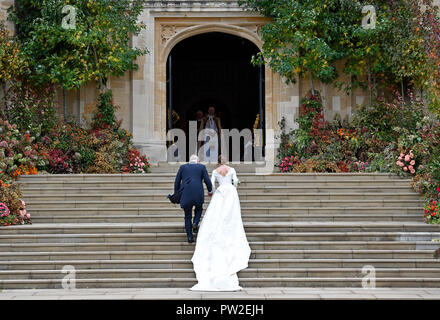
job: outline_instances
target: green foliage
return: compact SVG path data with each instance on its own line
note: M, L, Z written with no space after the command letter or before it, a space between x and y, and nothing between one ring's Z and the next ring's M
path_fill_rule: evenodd
M6 82L14 80L15 81L21 78L25 72L27 67L27 63L23 55L20 50L20 45L14 39L10 34L3 21L0 21L0 83L3 87L6 83Z
M114 126L116 121L115 116L115 109L112 102L112 91L110 90L100 94L98 98L98 103L95 110L92 124L92 128L109 128Z
M1 224L5 226L14 224L18 224L19 220L17 216L19 213L19 209L20 205L19 200L23 196L16 182L12 182L11 184L4 183L0 177L0 209L2 204L6 205L10 212L6 217L2 217Z
M422 101L413 97L412 93L409 93L410 102L406 101L400 96L398 92L395 92L396 95L394 100L390 102L386 102L384 96L374 100L372 106L366 105L359 107L354 116L352 122L353 126L360 128L381 141L388 142L396 141L401 134L394 129L397 127L405 128L410 131L416 130L418 125L423 119L426 114L426 110Z
M106 82L110 75L121 76L127 71L138 68L134 60L147 52L145 48L133 48L130 43L131 35L138 35L145 26L137 21L142 11L145 1L139 0L33 0L18 1L16 8L11 11L11 17L16 24L18 37L22 43L22 49L30 63L30 70L29 79L39 85L50 83L58 84L67 90L87 84L91 81L97 81L100 88L105 88ZM61 11L67 4L76 8L76 21L74 29L63 29L62 22L67 14Z
M297 77L313 76L324 82L330 82L347 90L356 87L369 88L371 98L379 93L397 87L403 96L407 88L416 87L426 90L426 95L433 110L440 114L440 83L438 66L440 65L440 16L438 7L434 6L432 0L373 0L369 1L337 0L242 0L240 4L272 19L261 29L261 35L264 42L262 52L252 59L255 64L267 63L272 69L279 73L289 81L295 81ZM375 28L364 28L362 24L364 18L361 9L366 5L371 5L375 8L376 18ZM340 82L336 69L337 62L343 63L343 71L351 81Z
M298 1L284 0L249 0L241 3L271 18L272 22L265 25L260 32L264 41L263 50L253 61L258 64L267 62L269 66L290 81L295 82L296 76L304 76L310 73L323 81L330 82L337 78L337 73L333 63L345 57L344 47L336 44L343 34L349 30L360 14L353 16L352 12L356 12L356 6L353 1L319 0Z
M35 167L39 159L37 152L33 147L35 141L35 137L33 137L27 132L20 132L15 124L11 125L8 121L0 118L0 180L9 183L18 176L24 174L32 174L36 171Z
M4 98L6 107L5 118L16 125L19 132L29 132L31 136L35 137L37 141L40 141L43 136L47 135L57 122L57 118L55 110L55 91L50 87L41 88L38 90L32 88L20 82L14 82L9 85Z
M290 143L293 139L295 135L295 131L293 130L287 131L286 126L286 121L285 117L282 117L281 121L277 122L280 129L280 134L277 138L279 139L280 143L280 147L278 150L278 159L283 159L287 156L295 153L296 149L295 150L291 149L297 146L295 145Z
M368 155L368 159L370 159L368 169L369 172L387 173L392 171L392 164L395 159L394 154L393 152L390 152L389 148L387 148L382 151L384 152L376 153L369 153Z
M396 97L392 102L388 102L382 97L374 100L372 106L365 106L358 109L354 115L354 119L350 125L345 126L339 122L332 124L320 119L320 101L312 95L302 100L301 113L298 119L300 127L296 132L287 134L284 121L279 124L283 132L278 156L280 172L384 172L393 173L406 178L412 178L412 187L426 198L425 218L428 223L440 223L439 205L440 201L440 123L429 112L424 106L422 101L409 92L407 101L396 92Z

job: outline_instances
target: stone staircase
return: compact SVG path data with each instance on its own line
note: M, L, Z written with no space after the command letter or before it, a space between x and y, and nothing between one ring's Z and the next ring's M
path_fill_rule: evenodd
M362 267L368 265L376 267L376 287L440 287L440 260L434 258L433 253L440 245L432 240L440 237L440 228L422 222L424 200L410 188L409 180L383 174L287 174L255 175L253 166L237 166L238 175L242 182L239 191L245 228L252 250L249 268L239 273L242 287L361 287L363 276ZM180 208L169 203L165 197L172 189L176 166L155 167L151 175L82 175L24 176L20 181L34 225L0 228L0 289L61 288L61 279L67 275L61 272L64 266L71 265L76 268L76 287L81 288L179 287L188 288L196 283L190 260L195 246L187 243L184 231L183 213Z

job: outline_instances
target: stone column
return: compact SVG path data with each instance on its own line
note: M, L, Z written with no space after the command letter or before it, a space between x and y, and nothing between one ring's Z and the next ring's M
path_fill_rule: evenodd
M150 52L146 55L138 58L139 70L133 71L132 90L132 123L134 143L136 147L140 149L142 153L147 154L152 163L162 161L166 161L166 154L165 145L160 136L160 132L156 129L157 125L154 120L159 116L155 114L155 103L154 99L155 81L155 75L154 64L155 58L154 54L155 50L155 38L154 17L149 10L145 10L139 19L146 24L146 29L138 36L133 38L133 46L141 48L147 48Z
M3 21L10 31L12 35L13 32L14 34L14 25L12 22L8 21L7 20L7 12L8 8L14 5L14 0L0 0L0 20Z

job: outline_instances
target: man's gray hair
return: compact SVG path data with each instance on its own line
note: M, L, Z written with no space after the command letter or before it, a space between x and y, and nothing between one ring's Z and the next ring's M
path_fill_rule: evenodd
M189 162L192 163L198 163L199 161L199 157L196 155L191 155L190 160Z

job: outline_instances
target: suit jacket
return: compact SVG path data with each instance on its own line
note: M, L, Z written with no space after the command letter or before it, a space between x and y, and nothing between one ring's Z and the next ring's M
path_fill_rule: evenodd
M222 128L221 125L221 121L219 117L214 116L214 123L217 129L218 129L218 134L220 138ZM208 117L206 116L201 120L200 130L206 129L207 124L208 120Z
M214 116L214 123L218 131L217 133L218 137L218 153L221 154L221 132L222 128L221 125L221 121L219 117ZM200 131L206 129L207 123L209 118L206 116L202 119L200 127ZM200 144L203 145L204 143L204 142Z
M180 204L182 208L189 206L202 205L204 202L204 191L202 181L204 182L209 192L213 191L212 190L212 184L209 175L205 166L201 164L190 163L183 165L179 168L175 181L174 188L175 193L179 190L182 185L184 189L181 198Z

